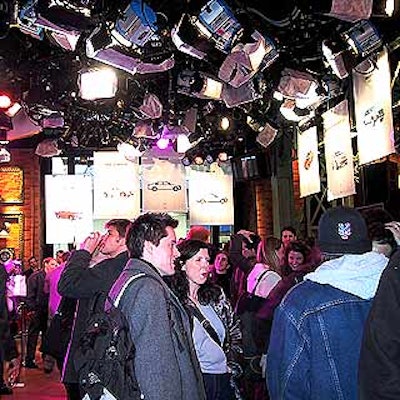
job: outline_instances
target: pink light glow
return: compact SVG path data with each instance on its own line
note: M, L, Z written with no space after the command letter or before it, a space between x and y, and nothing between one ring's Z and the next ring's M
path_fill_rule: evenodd
M12 102L10 98L7 94L0 94L0 108L5 109L9 108L12 104Z
M158 138L157 144L156 142L158 148L161 150L165 150L168 147L169 143L169 139L165 138L160 138L159 140Z

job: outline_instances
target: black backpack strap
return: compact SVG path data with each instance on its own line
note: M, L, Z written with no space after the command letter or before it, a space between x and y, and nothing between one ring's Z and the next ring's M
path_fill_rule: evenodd
M91 298L89 305L89 315L93 315L96 311L100 309L100 304L102 308L103 304L104 305L108 295L105 291L99 291L94 294Z
M205 329L215 343L216 342L219 346L223 347L220 339L217 333L213 327L210 322L201 312L195 305L187 304L186 308L189 314L198 320L202 327Z

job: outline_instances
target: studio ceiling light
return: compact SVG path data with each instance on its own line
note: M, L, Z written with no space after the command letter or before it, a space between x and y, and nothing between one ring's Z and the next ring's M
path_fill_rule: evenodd
M368 20L360 20L349 29L339 35L339 39L326 40L322 42L322 51L327 62L337 76L341 79L347 78L350 72L355 66L383 46L383 42L381 36L373 24Z
M230 121L228 117L222 117L220 121L220 126L223 131L224 129L224 131L229 129L230 125Z
M12 101L9 95L5 93L0 93L0 108L4 110L9 108L12 104Z
M118 79L116 74L114 70L107 68L93 70L83 71L79 73L79 81L78 81L80 90L79 94L82 99L87 100L93 100L100 99L113 98L117 92L118 86Z
M183 70L179 75L177 81L177 92L190 96L199 98L206 99L220 100L223 88L223 83L213 78L202 72Z

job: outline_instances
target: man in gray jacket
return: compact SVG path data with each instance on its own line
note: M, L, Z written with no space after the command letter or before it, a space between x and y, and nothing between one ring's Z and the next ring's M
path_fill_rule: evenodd
M110 291L111 297L115 298L131 277L140 274L141 278L132 280L124 291L119 305L128 320L133 342L136 348L134 367L140 390L146 400L172 399L177 400L205 400L202 378L192 341L189 320L179 301L164 282L162 276L173 275L175 271L174 262L179 253L176 247L176 237L174 229L179 223L167 214L148 213L138 217L132 224L127 234L126 242L130 259L122 273Z

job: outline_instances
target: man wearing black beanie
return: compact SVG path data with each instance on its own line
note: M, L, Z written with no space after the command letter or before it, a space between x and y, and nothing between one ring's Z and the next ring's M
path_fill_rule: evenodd
M354 209L336 206L323 214L319 222L318 242L324 261L315 271L305 276L303 281L292 289L283 300L275 312L269 349L267 355L267 377L271 400L280 399L328 400L333 399L353 400L357 398L357 374L362 335L365 322L382 273L388 261L384 255L372 252L366 224L360 213Z

